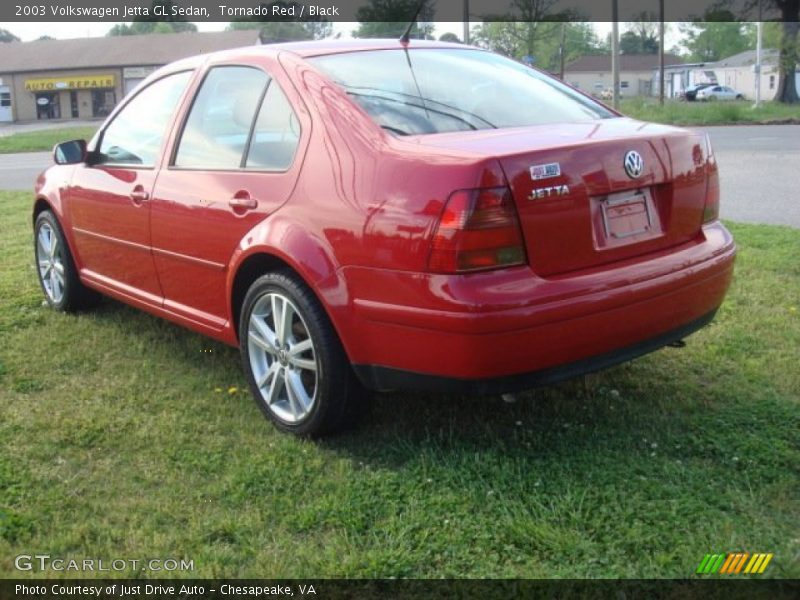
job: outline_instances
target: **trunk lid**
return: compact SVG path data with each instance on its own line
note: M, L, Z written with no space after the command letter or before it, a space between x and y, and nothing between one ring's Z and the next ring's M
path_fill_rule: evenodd
M530 266L538 275L551 276L638 256L687 242L697 236L702 224L708 176L707 144L703 133L620 118L584 123L573 123L476 132L420 136L419 143L448 150L483 154L498 160L510 185L519 214ZM641 159L640 174L626 172L625 162L629 152L636 152ZM635 155L630 166L636 167Z

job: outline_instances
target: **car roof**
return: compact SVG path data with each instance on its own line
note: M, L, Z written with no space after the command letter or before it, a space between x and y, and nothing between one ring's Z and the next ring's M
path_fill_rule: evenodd
M342 40L330 39L315 41L292 42L267 45L268 47L293 53L303 58L308 57L349 52L357 52L373 50L436 48L469 48L474 49L473 47L462 44L429 40L410 40L406 45L398 39L359 39Z
M196 68L204 64L228 61L243 60L265 56L276 56L282 52L289 52L301 58L347 53L363 52L372 50L423 49L463 49L481 51L487 50L473 46L456 43L441 42L430 40L410 40L409 44L404 44L397 39L349 39L345 40L325 39L325 40L268 44L247 46L192 56L169 63L147 78L154 79L170 73Z
M349 39L345 40L325 39L327 40L278 43L242 47L195 56L180 60L170 64L170 70L177 68L192 68L209 61L214 61L270 55L275 55L281 52L289 52L302 58L343 53L360 52L374 50L418 49L422 48L483 50L482 49L462 44L424 40L412 40L406 45L396 39Z

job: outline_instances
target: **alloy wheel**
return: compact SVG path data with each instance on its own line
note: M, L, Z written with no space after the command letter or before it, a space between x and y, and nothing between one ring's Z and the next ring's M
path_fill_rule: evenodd
M251 370L262 400L273 414L284 422L292 424L302 421L313 409L318 393L319 371L314 343L304 320L294 303L282 293L270 292L262 295L253 306L248 323L248 353Z
M49 300L54 304L59 304L63 299L65 287L64 255L57 234L49 223L43 222L39 228L37 235L36 256L40 279Z

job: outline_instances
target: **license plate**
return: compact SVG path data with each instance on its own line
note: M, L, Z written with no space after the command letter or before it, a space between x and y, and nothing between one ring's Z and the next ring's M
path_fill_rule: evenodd
M654 225L649 190L640 190L636 192L610 196L601 203L601 212L606 238L615 239L622 239L650 232Z

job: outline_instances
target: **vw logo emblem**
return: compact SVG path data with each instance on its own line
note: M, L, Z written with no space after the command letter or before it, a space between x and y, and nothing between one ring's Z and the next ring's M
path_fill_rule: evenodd
M635 151L630 151L625 155L624 162L624 167L627 174L630 178L635 179L641 176L644 168L644 162L640 154Z

